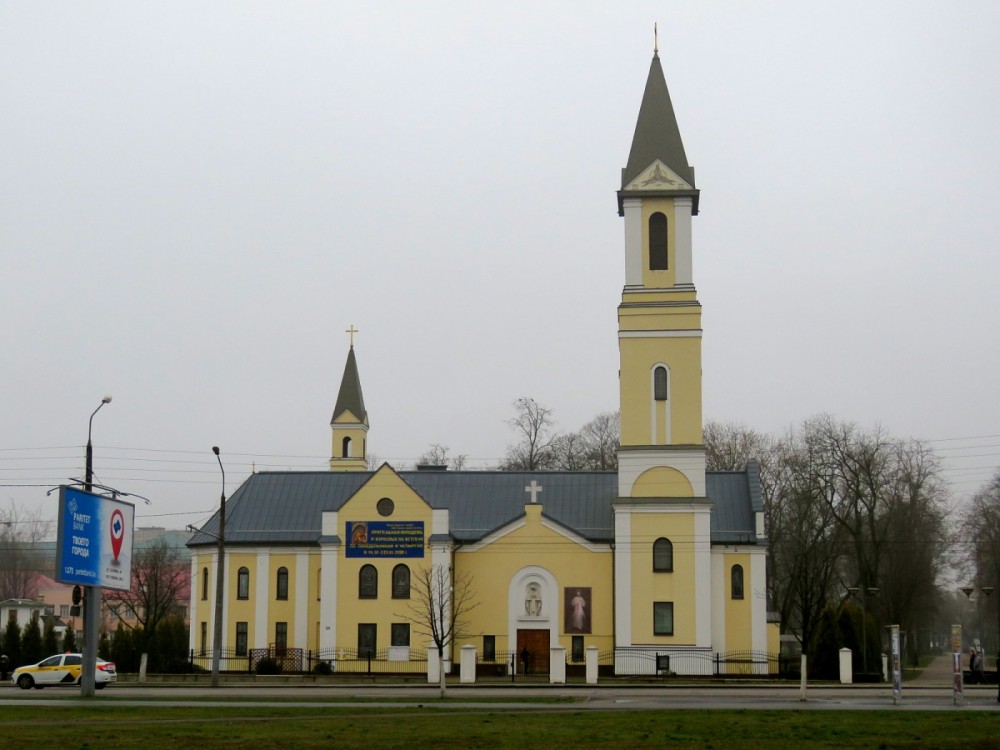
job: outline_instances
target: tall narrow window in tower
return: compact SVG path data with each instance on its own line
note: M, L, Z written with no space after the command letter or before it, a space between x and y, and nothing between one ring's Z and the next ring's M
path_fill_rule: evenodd
M202 600L208 600L208 576L209 572L207 567L204 567L202 571Z
M664 401L668 399L668 373L666 368L662 366L657 366L654 370L654 399L658 401Z
M344 437L342 443L342 457L346 458L350 457L351 439L350 437Z
M653 547L653 568L654 572L669 572L673 570L673 550L672 543L669 539L661 537L654 542Z
M668 270L668 243L667 218L663 213L657 212L650 215L648 223L649 255L649 270Z
M731 598L735 600L740 600L744 599L744 574L743 567L737 564L732 567L731 574Z

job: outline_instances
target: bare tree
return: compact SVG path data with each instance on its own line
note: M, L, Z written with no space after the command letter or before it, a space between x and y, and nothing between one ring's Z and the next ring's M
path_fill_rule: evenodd
M992 594L986 597L984 616L995 625L1000 635L1000 610L997 600L1000 595L1000 469L976 492L964 513L960 529L961 538L958 547L962 552L961 556L964 570L970 583L981 591L985 588L993 588ZM987 627L987 632L992 631L993 627Z
M466 467L467 457L464 453L454 457L448 455L450 447L435 443L430 446L428 450L417 459L417 465L436 466L444 466L452 470L460 471Z
M551 468L566 471L581 471L589 468L588 457L588 446L580 433L569 433L555 437L550 444L551 458Z
M454 577L451 567L440 564L419 568L414 577L415 585L411 587L410 611L399 615L413 624L416 633L431 639L438 654L440 670L439 685L441 698L446 696L446 675L444 665L444 655L456 640L470 636L468 629L468 614L480 605L475 596L470 575L460 574Z
M815 631L837 580L843 545L843 534L834 520L827 497L833 488L816 469L817 459L809 442L793 433L773 448L770 473L771 480L765 494L765 515L769 538L768 599L779 613L783 631L797 634L804 650L809 651L813 645Z
M580 433L586 446L588 468L594 470L616 470L618 466L618 451L620 444L620 411L601 413L582 427Z
M40 510L30 511L20 508L12 501L7 509L0 509L0 601L15 598L30 598L34 596L33 584L34 574L46 566L45 558L39 548L39 544L49 533L50 523L42 519Z
M512 446L508 446L506 458L501 462L500 470L511 471L525 470L530 471L547 469L553 466L554 459L552 445L555 436L553 432L554 421L551 410L537 403L533 398L521 397L514 402L515 414L508 422L519 438L519 442Z
M178 604L190 585L190 568L180 560L178 552L163 538L134 553L132 560L132 586L130 590L105 590L104 599L108 606L117 609L120 622L128 629L143 632L147 641L153 638L160 624L177 609Z
M711 471L739 471L744 469L751 460L757 461L762 467L769 465L774 454L775 442L770 436L756 431L744 425L733 422L708 421L703 427L703 441L706 452L706 468Z

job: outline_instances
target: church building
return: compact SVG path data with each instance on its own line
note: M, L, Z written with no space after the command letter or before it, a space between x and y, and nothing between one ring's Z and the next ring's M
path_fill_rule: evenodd
M403 471L386 464L372 470L368 464L369 419L352 339L332 419L332 450L328 472L255 472L229 499L224 526L223 651L237 655L303 653L343 670L351 659L377 654L402 662L426 657L429 644L411 618L421 585L434 570L454 585L466 584L473 607L463 615L462 634L445 655L445 669L473 647L478 663L511 663L514 669L548 673L553 657L580 665L591 651L617 674L654 674L667 668L677 674L710 674L719 654L778 652L777 629L767 623L765 532L758 469L752 464L740 472L707 472L702 433L701 308L694 283L692 221L700 206L694 171L688 163L658 54L654 53L616 203L624 222L624 284L618 315L621 432L617 471L454 471L432 466ZM212 652L219 515L192 536L191 650L203 654Z

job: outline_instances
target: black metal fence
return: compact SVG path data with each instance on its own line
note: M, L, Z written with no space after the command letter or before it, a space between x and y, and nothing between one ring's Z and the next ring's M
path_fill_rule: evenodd
M335 674L428 674L427 652L408 648L391 647L380 649L335 648L318 650L308 654L309 670Z
M247 673L251 672L248 652L241 654L232 649L222 649L220 656L220 671L231 673ZM189 661L193 671L212 671L213 651L190 651Z
M427 651L388 649L369 649L343 648L323 649L314 651L297 648L277 648L270 646L266 648L251 649L241 655L233 650L222 650L220 661L220 671L230 673L289 674L363 674L368 675L427 674ZM213 652L192 652L190 654L190 664L194 669L208 671L212 669Z
M477 653L476 668L476 682L513 682L524 683L528 682L541 683L549 683L550 675L548 663L529 658L526 662L515 651L497 650L490 657Z
M788 678L797 676L800 660L770 652L749 650L714 653L705 651L657 650L625 647L598 652L598 678L627 677L666 677L676 675L733 678ZM310 650L268 647L237 654L234 650L222 650L220 662L220 671L230 673L360 675L426 675L428 670L427 651L393 648L373 649L341 648ZM497 650L489 657L477 653L476 666L476 682L496 682L547 683L550 678L550 666L546 661L530 660L525 664L515 651ZM586 663L575 660L567 653L566 678L568 682L583 681L586 675ZM190 653L190 664L194 670L211 671L212 652ZM458 661L453 664L453 672L458 673Z
M599 676L669 676L673 675L740 678L786 678L792 676L798 668L798 661L774 652L751 650L737 650L722 652L695 651L663 649L654 651L646 648L630 648L626 647L602 652L598 655Z

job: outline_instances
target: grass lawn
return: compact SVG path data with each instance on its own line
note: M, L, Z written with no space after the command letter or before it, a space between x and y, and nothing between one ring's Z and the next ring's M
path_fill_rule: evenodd
M137 748L152 750L236 748L299 750L306 748L363 748L367 750L437 748L541 748L545 750L599 748L768 748L931 748L973 750L1000 747L1000 714L949 712L755 711L578 711L573 709L528 711L460 710L451 703L448 711L414 707L358 709L319 704L313 707L244 708L237 704L206 708L164 707L152 702L139 707L106 705L52 707L27 705L0 708L0 736L4 747L56 747L62 750Z

